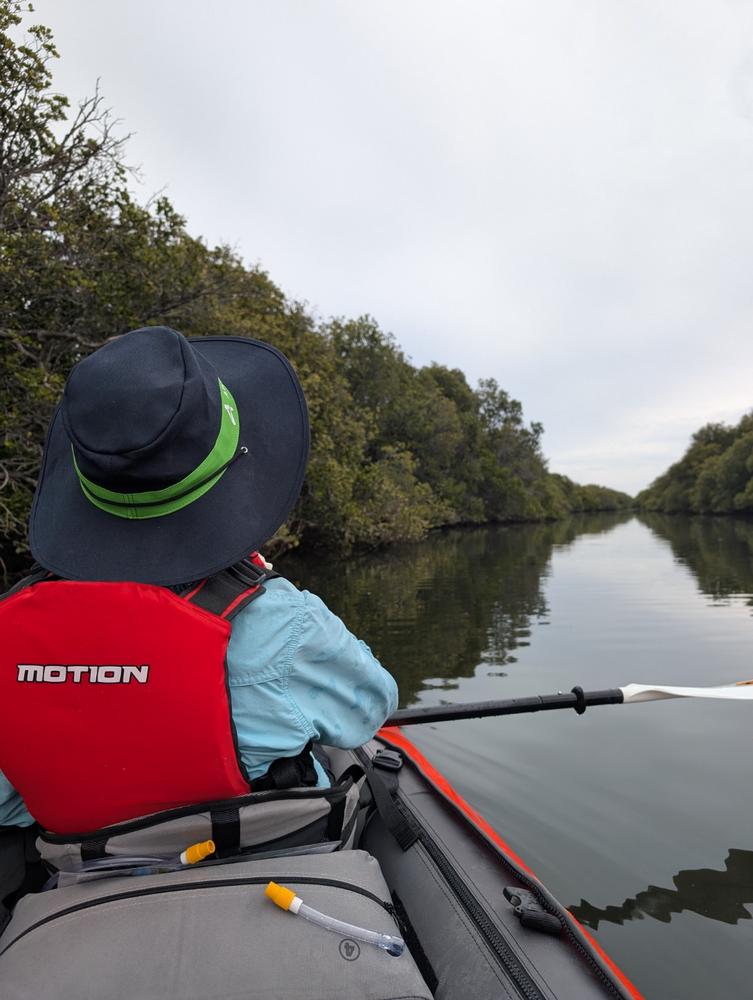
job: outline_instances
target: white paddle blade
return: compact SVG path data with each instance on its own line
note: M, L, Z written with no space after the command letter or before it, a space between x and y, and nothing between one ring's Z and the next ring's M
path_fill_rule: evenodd
M622 688L625 703L650 701L671 698L700 698L734 700L753 700L753 681L743 681L735 684L715 687L683 687L630 684Z

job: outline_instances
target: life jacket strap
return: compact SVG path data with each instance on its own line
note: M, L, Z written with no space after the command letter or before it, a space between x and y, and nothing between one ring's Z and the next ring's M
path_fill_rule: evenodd
M186 593L181 595L186 601L227 620L231 620L244 608L264 592L264 581L280 576L276 572L267 570L253 562L251 557L247 557L230 567L196 584Z
M0 601L6 600L25 588L33 585L46 579L53 579L55 575L37 564L33 565L31 573L19 581L6 592L0 595Z

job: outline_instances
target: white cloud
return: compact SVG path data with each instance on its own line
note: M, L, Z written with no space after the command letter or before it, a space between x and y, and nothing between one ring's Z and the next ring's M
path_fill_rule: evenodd
M615 0L506 0L493 4L479 0L277 1L134 0L123 6L93 0L37 1L38 18L54 27L63 56L57 79L71 96L90 91L97 76L116 111L134 131L131 157L143 165L146 193L163 186L198 233L235 244L249 260L260 260L290 296L310 301L321 315L372 313L419 364L435 359L477 376L492 374L547 428L545 445L554 469L636 491L678 457L695 427L724 413L731 420L753 404L747 377L753 363L753 198L753 10L749 4L711 0L620 3Z

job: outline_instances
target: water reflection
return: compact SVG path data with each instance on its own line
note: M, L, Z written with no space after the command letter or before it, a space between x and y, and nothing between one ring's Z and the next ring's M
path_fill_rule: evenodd
M582 517L555 524L463 530L434 535L422 543L343 562L283 560L279 569L317 592L367 640L398 679L404 704L470 700L547 691L580 683L589 689L654 679L670 684L714 684L749 675L753 620L742 603L753 596L753 521L645 516L639 522L624 516ZM417 728L408 734L448 779L525 858L560 898L581 901L573 910L599 937L648 997L750 997L749 954L753 922L753 849L744 832L753 829L750 796L733 792L750 787L753 765L750 753L750 713L746 706L690 702L588 712L581 721L568 714ZM667 886L647 885L646 856L664 873L689 866L687 850L699 848L712 867L656 880ZM456 684L461 690L449 694L440 688Z
M686 911L729 924L736 924L739 920L751 919L751 913L744 907L753 904L753 851L730 848L724 870L710 869L682 870L673 877L674 889L652 886L619 904L599 908L582 899L579 905L569 908L578 921L597 931L601 921L619 925L648 916L668 924L673 916Z
M548 610L542 589L554 548L568 546L581 535L606 533L631 517L630 513L585 516L547 524L504 526L437 533L421 544L398 546L384 552L340 562L303 560L292 555L280 561L278 569L295 582L319 594L371 648L398 678L403 706L412 703L423 688L453 689L453 679L472 676L480 664L487 666L490 674L505 674L505 665L515 661L514 650L529 644L531 621L545 622Z
M700 590L716 601L724 600L738 594L753 595L753 520L734 517L692 517L642 513L639 518L655 535L669 543L676 560L689 568L696 577ZM753 606L753 598L748 597L747 603Z

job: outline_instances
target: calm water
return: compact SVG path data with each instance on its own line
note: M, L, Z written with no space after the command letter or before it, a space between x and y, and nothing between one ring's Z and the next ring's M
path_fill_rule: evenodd
M572 712L448 723L411 729L415 742L524 857L562 902L569 905L650 999L753 997L751 958L753 942L753 706L733 703L666 702L591 709L580 719ZM373 649L399 680L402 705L448 703L567 690L576 684L593 689L642 682L702 685L753 677L753 524L734 520L603 515L554 524L457 531L384 553L337 564L315 564L289 559L278 567L301 585L318 592Z

